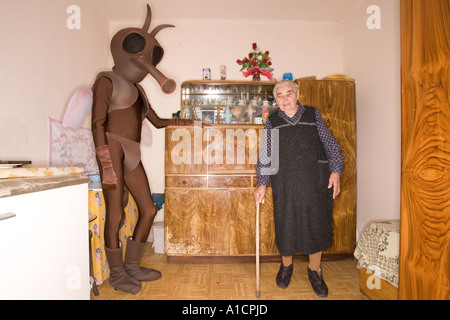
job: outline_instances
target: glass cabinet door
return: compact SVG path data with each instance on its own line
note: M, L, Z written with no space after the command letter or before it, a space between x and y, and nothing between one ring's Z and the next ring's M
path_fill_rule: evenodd
M276 82L260 81L187 81L182 83L181 90L181 118L203 120L212 124L263 124L268 115L276 111L277 107L273 94L273 89Z

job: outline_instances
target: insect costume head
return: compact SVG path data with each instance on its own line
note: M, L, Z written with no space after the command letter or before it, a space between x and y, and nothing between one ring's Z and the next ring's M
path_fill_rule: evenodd
M155 66L162 60L164 54L164 50L155 38L156 34L161 30L168 27L174 27L174 25L164 24L158 26L148 33L152 17L150 7L147 3L147 14L145 22L142 28L134 28L130 27L121 30L115 34L111 41L111 52L115 64L114 71L119 74L131 83L138 83L142 81L149 72L158 82L161 88L164 93L172 93L176 87L175 81L164 76Z

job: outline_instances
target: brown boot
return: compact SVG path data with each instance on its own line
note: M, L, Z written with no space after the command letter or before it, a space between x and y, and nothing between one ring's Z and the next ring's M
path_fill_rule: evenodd
M143 281L152 281L157 280L161 277L161 273L159 271L151 269L140 267L140 263L146 243L142 243L138 242L128 239L125 257L124 267L126 272L130 275L136 279Z
M125 272L123 261L122 248L114 249L110 249L105 246L105 251L109 266L110 270L110 274L109 281L110 285L115 289L134 294L136 294L140 291L142 287L140 282Z

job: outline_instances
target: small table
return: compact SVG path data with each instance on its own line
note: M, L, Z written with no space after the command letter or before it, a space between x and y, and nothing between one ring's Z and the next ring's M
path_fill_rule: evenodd
M399 238L400 220L385 221L373 222L366 227L361 235L354 252L354 256L358 261L357 266L358 270L364 268L374 272L376 276L388 282L398 288L399 254Z

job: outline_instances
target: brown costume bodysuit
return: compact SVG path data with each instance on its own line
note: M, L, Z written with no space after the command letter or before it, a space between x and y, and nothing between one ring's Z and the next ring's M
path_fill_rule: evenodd
M123 204L128 198L128 193L123 191L125 186L131 193L139 207L139 219L133 237L133 241L145 242L156 212L156 208L153 202L146 175L140 160L140 140L142 121L146 118L157 128L166 127L169 123L170 119L160 119L150 107L142 107L146 104L145 97L140 96L136 87L136 100L130 106L118 107L112 102L113 88L114 79L118 76L113 73L101 73L94 84L94 107L92 111L92 130L95 144L97 148L106 145L108 146L113 168L117 179L117 183L115 189L104 187L104 194L108 212L105 224L105 243L108 248L119 248L119 230L124 217ZM143 114L143 110L148 109L148 114Z
M149 281L159 279L162 274L158 271L140 267L144 246L157 211L152 199L147 177L140 159L140 146L142 122L146 117L157 129L172 125L185 125L192 124L192 120L170 119L160 119L149 104L145 93L138 83L149 73L158 81L163 92L170 93L175 90L175 82L167 78L155 68L161 60L164 52L154 36L162 29L173 25L160 25L149 34L147 33L151 20L151 10L147 4L147 16L143 28L128 28L121 30L111 39L111 51L115 64L113 71L99 73L93 87L92 128L93 138L96 149L106 207L105 232L105 250L110 270L109 282L114 288L135 294L141 290L140 281ZM119 243L119 232L124 216L124 198L128 200L128 190L133 195L139 210L139 218L132 239L127 239L126 253L124 262L122 248Z

